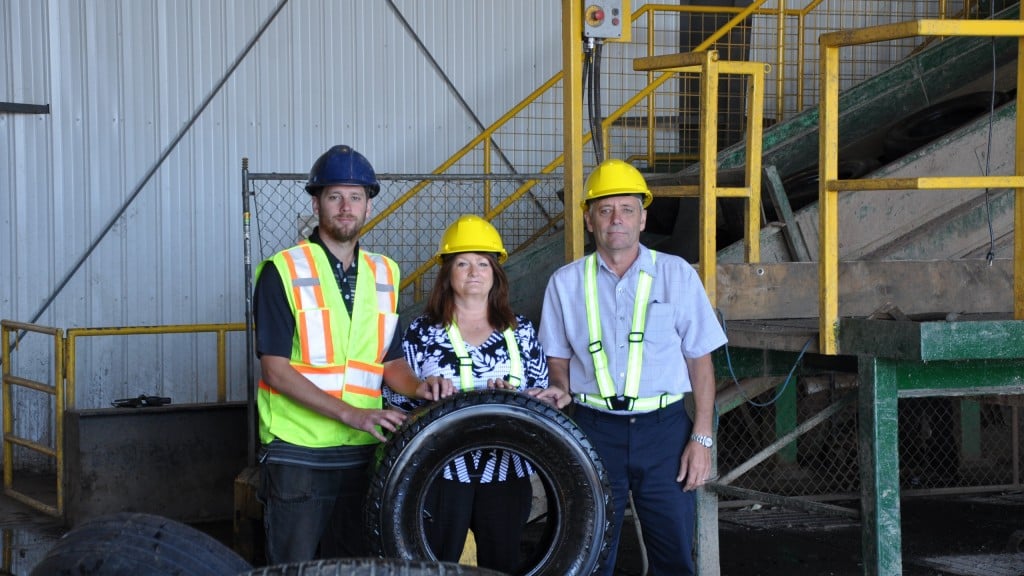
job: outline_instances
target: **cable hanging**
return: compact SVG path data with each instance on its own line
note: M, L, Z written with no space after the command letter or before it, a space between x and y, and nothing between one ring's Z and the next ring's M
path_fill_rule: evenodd
M588 116L592 143L597 164L601 163L605 158L602 125L602 110L600 96L601 57L603 42L594 38L588 38L584 47L584 63L583 70L584 90L586 94L588 110Z
M724 348L728 370L733 382L740 393L745 402L756 407L769 407L778 401L782 396L786 389L793 379L794 374L807 350L814 340L813 338L809 338L803 345L798 355L789 371L785 380L773 398L766 402L757 402L747 396L735 373L731 360L728 343L727 341ZM716 311L724 332L728 334L726 326L726 320L720 310L716 308Z

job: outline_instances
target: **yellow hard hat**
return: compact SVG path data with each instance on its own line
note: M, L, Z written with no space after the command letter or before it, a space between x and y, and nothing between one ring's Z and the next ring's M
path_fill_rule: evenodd
M443 255L467 252L483 252L496 253L499 264L504 263L507 258L508 254L503 245L501 237L496 229L491 223L476 215L462 215L446 229L440 240L438 251L434 256L439 264Z
M609 159L600 163L587 178L584 188L585 194L581 207L585 209L588 202L602 197L629 194L642 194L644 198L642 204L645 209L653 201L653 195L650 191L644 178L636 168L623 160L615 159Z

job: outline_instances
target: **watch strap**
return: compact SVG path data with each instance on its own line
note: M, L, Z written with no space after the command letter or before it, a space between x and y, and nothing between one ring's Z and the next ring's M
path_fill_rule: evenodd
M713 440L711 436L697 434L695 433L690 436L691 440L696 442L707 448L711 448L713 445Z

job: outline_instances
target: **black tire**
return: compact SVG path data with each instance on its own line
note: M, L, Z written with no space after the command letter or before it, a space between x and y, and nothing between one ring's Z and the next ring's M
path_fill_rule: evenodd
M501 576L501 573L481 568L452 563L373 558L356 558L352 559L328 559L266 567L247 572L244 576Z
M232 550L209 535L189 526L167 518L144 513L119 513L87 521L65 534L34 568L31 574L35 576L85 576L135 576L142 574L157 576L220 576L248 571L253 567Z
M529 396L511 391L482 390L457 394L416 412L387 442L379 447L367 507L367 523L372 545L377 555L410 559L436 559L426 541L421 512L430 483L451 458L479 448L504 448L521 454L533 464L544 485L548 500L546 536L522 572L529 575L567 576L592 574L608 559L610 534L609 527L613 511L607 475L595 450L578 427L562 412Z
M961 126L971 120L989 111L992 106L998 107L1009 99L1009 94L1005 92L986 92L971 93L948 99L927 107L896 122L888 131L884 140L884 157L886 161L892 161Z
M791 210L795 211L818 200L819 192L819 166L816 164L811 167L794 173L782 179L782 185L790 205ZM856 179L880 167L881 163L872 158L840 159L837 169L838 179ZM777 218L770 198L764 197L763 202L769 220Z

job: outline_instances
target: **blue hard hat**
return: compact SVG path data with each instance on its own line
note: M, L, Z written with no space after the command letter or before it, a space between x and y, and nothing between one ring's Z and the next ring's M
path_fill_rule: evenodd
M355 185L364 186L370 199L379 194L380 186L373 167L363 155L347 145L335 145L318 158L311 169L305 190L311 195L318 195L324 187L334 185Z

